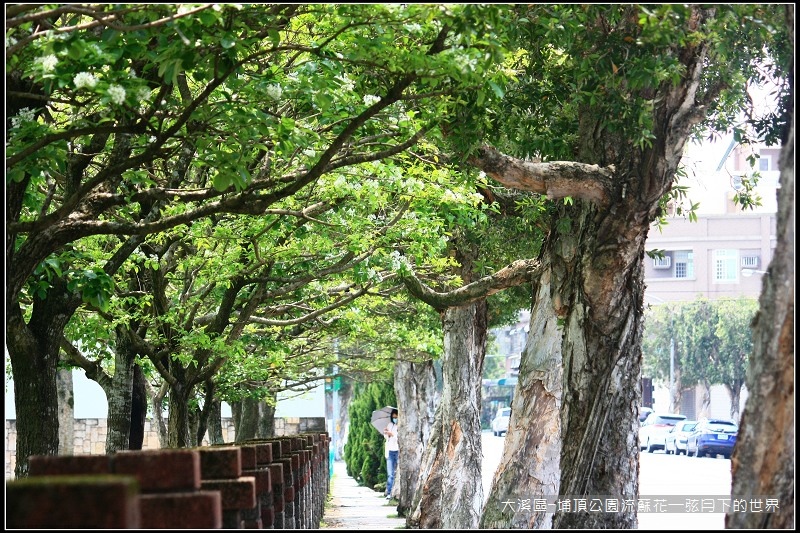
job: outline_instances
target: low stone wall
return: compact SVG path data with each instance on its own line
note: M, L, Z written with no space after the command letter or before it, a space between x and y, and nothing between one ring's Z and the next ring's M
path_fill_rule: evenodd
M107 433L107 418L92 418L90 419L75 419L74 424L73 455L83 454L100 455L105 454L105 445ZM321 417L275 418L275 437L290 436L310 432L324 432L326 428L325 419ZM13 479L16 457L16 419L6 419L5 426L5 479ZM158 437L152 426L152 421L148 418L145 422L145 432L143 444L143 450L155 450L160 448ZM222 432L224 442L232 444L235 440L235 430L232 418L222 418ZM208 441L204 438L203 445L207 445Z

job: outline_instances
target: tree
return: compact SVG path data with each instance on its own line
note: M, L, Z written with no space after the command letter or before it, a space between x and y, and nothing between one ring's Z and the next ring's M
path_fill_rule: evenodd
M635 511L610 514L572 513L539 513L522 505L510 513L501 513L501 502L546 495L638 497L638 453L635 438L640 391L644 245L650 225L656 219L671 190L685 144L704 125L725 130L745 101L744 81L761 76L756 67L767 52L766 44L783 38L785 32L771 25L778 10L767 6L565 6L545 5L522 8L526 21L519 26L526 40L519 64L522 82L503 110L500 132L492 136L510 155L484 144L470 156L470 162L504 185L536 192L558 202L541 257L541 274L535 281L529 341L522 359L511 424L504 453L481 523L485 527L636 527Z
M380 160L403 152L439 121L452 102L444 96L464 87L487 87L481 72L493 60L452 30L466 15L475 23L480 6L237 5L192 7L165 5L116 5L14 6L7 11L7 110L10 120L7 154L7 271L6 281L8 348L16 381L15 394L18 411L18 476L26 476L28 455L56 453L58 448L55 384L55 367L64 327L79 305L105 309L112 293L112 277L148 236L221 213L258 215L316 182L328 172ZM94 235L119 235L88 269L72 268L75 259L66 253L71 245Z
M706 401L710 401L709 385L724 384L731 397L731 420L739 421L739 399L747 372L749 355L752 350L752 335L748 325L756 314L756 301L746 298L726 299L711 301L701 298L691 302L658 306L646 313L644 328L643 356L644 368L650 376L666 380L669 375L669 344L674 341L675 349L675 388L680 389L701 384L706 387Z
M719 340L717 353L719 369L719 380L727 389L731 398L731 405L730 416L733 421L740 421L740 396L746 381L748 369L750 365L750 357L753 351L753 333L750 327L758 309L756 300L741 298L736 300L724 300L719 302L719 321L716 327L716 334Z
M795 202L794 156L795 120L792 107L782 139L780 186L778 194L777 241L774 256L763 279L758 312L752 324L753 336L753 350L747 384L749 393L732 459L732 496L763 494L778 498L780 504L777 513L766 515L751 512L743 513L727 512L725 524L727 528L764 528L793 529L795 524L794 514L795 434L794 428L795 412L794 315L794 284L795 258L794 254ZM789 65L794 65L794 5L785 5L785 27L788 31L791 54ZM793 101L794 91L792 66L789 101Z

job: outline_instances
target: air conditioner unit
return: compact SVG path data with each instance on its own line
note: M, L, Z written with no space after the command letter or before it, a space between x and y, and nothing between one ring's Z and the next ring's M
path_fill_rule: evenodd
M653 267L656 269L667 269L671 267L671 256L665 256L661 258L655 257L653 259Z
M758 268L759 264L759 256L742 256L741 259L741 266L744 268Z

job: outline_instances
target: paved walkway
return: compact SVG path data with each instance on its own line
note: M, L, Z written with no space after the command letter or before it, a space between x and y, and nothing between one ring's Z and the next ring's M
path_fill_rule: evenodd
M390 504L381 494L367 487L359 486L355 480L347 474L345 461L335 461L334 465L330 491L331 499L326 505L320 529L342 529L351 530L358 529L379 530L406 529L405 518L397 518L396 503Z

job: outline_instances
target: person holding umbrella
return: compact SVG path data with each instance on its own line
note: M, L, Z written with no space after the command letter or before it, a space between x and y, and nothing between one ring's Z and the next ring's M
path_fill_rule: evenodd
M387 485L385 499L390 500L398 463L399 455L399 446L397 432L398 410L392 408L390 420L383 430L383 434L386 441L387 457Z

